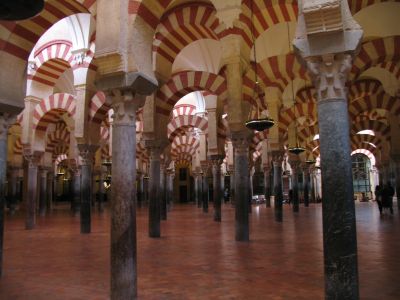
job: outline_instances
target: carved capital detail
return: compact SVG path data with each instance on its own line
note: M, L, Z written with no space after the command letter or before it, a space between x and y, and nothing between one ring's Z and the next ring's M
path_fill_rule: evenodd
M97 145L82 144L78 144L79 156L80 154L81 160L81 165L92 165L94 161L94 155L98 147Z
M136 116L136 110L143 106L145 102L145 97L137 94L131 89L114 89L109 92L108 96L112 98L112 107L114 111L113 118L113 125L125 125L135 126Z
M271 161L273 162L274 166L277 165L281 165L283 161L284 156L284 152L282 151L272 151L271 154Z
M232 134L232 138L231 136L233 148L236 155L248 155L249 149L249 142L248 137L244 134L239 134Z
M6 113L0 113L0 140L6 140L9 127L13 124L14 124L16 120L16 117L17 116Z
M319 101L330 99L346 99L347 90L346 92L345 82L352 66L352 57L350 54L342 53L340 54L330 54L314 57L307 58L307 67L317 91Z

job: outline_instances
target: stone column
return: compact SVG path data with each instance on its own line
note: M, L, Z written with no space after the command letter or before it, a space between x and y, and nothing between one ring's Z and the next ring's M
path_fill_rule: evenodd
M320 137L321 170L323 197L322 205L323 211L323 230L326 291L326 299L358 299L358 275L357 252L357 242L355 216L355 209L353 197L353 183L352 176L351 149L349 137L349 129L348 106L345 89L345 84L347 73L351 68L351 56L347 54L335 54L312 59L308 62L314 81L318 96L318 117Z
M208 174L209 166L207 161L203 161L205 162L201 162L202 176L202 205L203 211L204 213L208 213L209 195L208 196L209 191L208 180Z
M72 211L75 215L79 213L81 208L81 170L79 167L75 167L72 171L73 175L72 181L73 191L73 198L71 203L71 207Z
M45 167L41 167L40 170L40 187L39 206L39 214L40 216L44 216L46 215L47 193L47 177L48 169Z
M282 170L283 152L279 151L272 151L271 154L273 165L273 175L274 173L273 179L274 201L274 205L275 219L278 223L283 221L283 201L282 178Z
M292 192L293 202L292 209L293 207L293 212L299 212L299 196L298 177L299 173L298 175L299 162L296 157L290 161L290 162L292 173Z
M26 213L27 211L26 220L26 230L30 230L34 228L36 224L36 209L37 189L38 167L39 159L40 161L40 156L35 154L24 155L28 163L28 169L27 190L27 194Z
M251 215L252 211L252 206L253 188L253 180L255 171L251 164L249 163L249 179L248 200L248 206L249 206L248 211ZM251 158L249 156L249 162L250 162L251 162Z
M232 205L235 203L235 169L233 165L231 166L229 166L230 182L230 201Z
M221 189L221 165L224 157L217 155L214 156L211 156L210 158L212 165L213 182L214 190L213 188L214 208L214 221L221 222L221 200L222 196Z
M201 207L200 198L201 200L200 187L201 183L200 182L201 175L197 172L193 172L194 180L194 186L195 202L197 206L197 207Z
M271 168L269 167L264 167L264 191L266 206L267 208L271 207L270 197L271 195L271 182L270 178Z
M307 207L309 206L309 194L310 176L309 167L308 165L304 165L302 168L303 174L303 184L304 202L304 206Z
M314 166L310 166L309 173L310 171L310 199L312 203L316 203L315 186L315 177L314 172L315 168Z
M236 134L232 134L232 140L234 152L235 180L235 237L236 241L249 241L249 215L248 217L249 206L248 202L249 194L249 146L246 134L242 133L238 133Z
M18 179L19 169L15 167L11 168L11 175L9 181L10 209L10 214L13 215L15 214L16 204L17 204L18 192Z
M137 174L138 178L138 198L137 205L139 208L143 206L142 205L144 201L144 176L141 172L139 175L139 173Z
M400 155L396 155L394 158L392 155L393 162L394 160L395 179L395 183L397 202L398 209L400 212Z
M91 232L91 211L92 189L92 168L94 157L95 152L99 146L95 145L83 144L78 144L79 154L81 158L81 208L80 213L81 233L86 234Z
M165 166L166 165L162 164L160 166L160 214L161 220L167 220L167 210L166 191L166 179Z
M106 193L104 184L104 180L105 174L102 166L100 170L99 179L99 191L98 208L99 212L103 212L104 211L105 193Z
M112 107L114 111L112 128L113 132L112 137L112 173L111 196L111 299L136 299L137 295L137 275L136 218L136 189L135 185L136 179L136 112L138 108L144 104L144 97L135 96L130 90L112 90Z
M53 206L53 179L54 175L52 171L51 170L48 172L47 179L47 190L46 205L47 211L49 214L52 210Z
M3 247L4 225L4 217L5 195L5 186L7 167L8 134L8 130L9 126L13 123L14 119L5 113L1 113L0 116L0 277L2 277L2 269Z
M161 214L160 191L160 161L161 147L150 147L150 172L149 192L150 190L149 197L149 237L155 238L160 237L160 222Z

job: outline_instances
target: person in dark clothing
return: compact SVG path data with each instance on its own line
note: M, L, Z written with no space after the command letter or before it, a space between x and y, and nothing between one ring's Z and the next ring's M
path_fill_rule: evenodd
M382 215L382 187L379 185L377 185L375 189L375 199L378 205L379 211L380 211L380 215Z
M387 183L384 188L382 194L382 207L385 208L389 208L392 215L393 213L393 204L394 188L392 187L390 182L387 182Z
M288 201L289 205L292 203L293 199L293 191L294 190L290 189L288 195Z

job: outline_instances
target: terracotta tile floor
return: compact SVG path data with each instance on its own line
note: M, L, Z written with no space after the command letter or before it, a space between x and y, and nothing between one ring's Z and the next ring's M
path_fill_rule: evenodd
M167 220L162 222L162 239L151 239L147 237L147 212L144 207L138 211L138 280L139 299L323 299L323 272L321 206L317 205L302 209L298 215L294 215L288 206L284 206L284 223L278 224L273 221L273 211L262 206L254 207L251 217L251 243L234 242L234 212L230 205L223 206L223 220L220 225L212 220L212 210L206 215L192 205L175 205ZM107 211L102 214L94 213L92 225L93 231L90 235L79 235L79 218L71 216L67 209L58 206L51 216L38 219L37 229L30 231L24 230L24 220L22 214L6 218L4 265L4 275L0 282L0 299L109 299L109 215ZM400 299L400 231L398 209L393 216L386 215L382 220L374 203L358 203L357 210L358 244L361 299Z

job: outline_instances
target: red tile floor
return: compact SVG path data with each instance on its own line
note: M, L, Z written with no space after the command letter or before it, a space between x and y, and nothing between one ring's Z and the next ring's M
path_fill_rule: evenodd
M193 205L175 205L168 216L168 221L162 221L162 239L151 239L147 237L147 209L138 209L138 275L139 299L324 299L321 205L313 204L308 208L301 207L299 215L294 215L288 206L284 206L284 221L281 225L273 221L273 210L256 205L251 216L251 242L234 242L234 209L229 205L223 206L223 220L221 224L212 221L212 207L207 215ZM18 214L6 219L4 266L4 274L0 281L0 299L69 299L109 299L109 212L93 214L92 233L88 235L79 235L79 217L72 217L66 208L58 206L50 216L38 218L38 227L32 231L25 231L23 215ZM400 299L400 232L399 215L396 207L394 216L387 215L380 219L375 203L356 203L357 217L360 286L361 299Z

